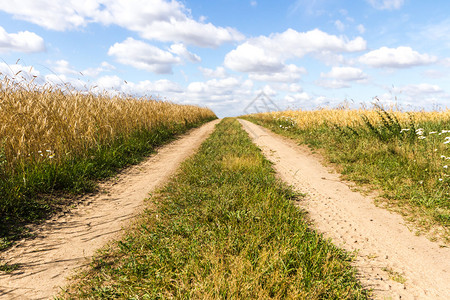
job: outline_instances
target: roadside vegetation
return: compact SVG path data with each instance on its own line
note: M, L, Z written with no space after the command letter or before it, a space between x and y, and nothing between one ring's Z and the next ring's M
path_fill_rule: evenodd
M23 225L44 218L54 212L59 206L71 204L69 200L73 195L94 191L97 180L109 177L125 166L139 162L159 145L190 128L215 118L215 114L209 109L143 98L101 95L77 92L66 87L40 86L4 77L0 82L0 249L8 246L13 238L20 237L23 232Z
M319 149L338 169L348 179L371 189L379 190L385 204L406 215L426 231L437 225L444 240L449 241L450 215L450 110L438 112L409 112L389 111L376 106L371 110L324 109L313 111L287 111L249 115L244 118L270 129L277 133L293 138L300 143L309 145L313 149Z
M292 203L303 196L295 193L276 178L270 162L265 159L259 149L254 145L235 119L225 119L216 127L216 131L204 142L196 155L182 164L180 171L162 190L149 199L149 208L121 240L101 251L89 268L76 278L76 283L62 294L60 298L115 299L213 299L222 298L245 299L364 299L368 296L355 277L355 271L350 265L351 257L309 228L304 220L304 214Z

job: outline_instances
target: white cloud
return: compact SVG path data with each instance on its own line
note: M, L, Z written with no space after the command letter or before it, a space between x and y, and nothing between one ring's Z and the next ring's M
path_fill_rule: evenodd
M127 38L123 43L116 43L108 50L108 55L116 57L117 61L123 64L132 66L139 69L150 71L160 74L167 74L172 72L172 66L181 62L180 58L167 51L165 51L141 41L138 41L132 38Z
M366 49L366 41L360 37L350 40L344 37L338 37L334 35L330 35L317 29L306 32L298 32L290 28L284 32L273 34L269 36L262 36L251 39L240 45L225 56L224 66L236 71L251 73L280 73L286 70L286 66L285 61L290 58L300 58L309 53L320 53L326 51L333 53L338 52L352 52L361 51Z
M13 79L15 78L19 81L25 80L26 81L30 81L36 78L40 77L40 72L32 67L33 66L26 66L19 64L13 64L9 65L3 62L0 62L0 74L1 74L8 77Z
M323 87L330 89L335 89L348 88L351 86L346 81L335 79L321 79L316 81L316 84Z
M321 77L326 78L332 78L345 81L358 81L362 80L367 79L367 76L361 69L352 67L333 67L331 71L328 73L321 73Z
M262 47L258 45L253 45L248 42L238 46L238 47L227 54L225 58L224 65L228 68L236 71L245 72L260 72L264 73L271 72L278 72L283 70L284 66L280 58L271 55L270 50L267 50Z
M426 54L421 54L413 50L409 47L405 47L391 48L384 47L372 51L360 57L359 62L375 67L400 68L405 68L414 66L431 64L437 61L437 57Z
M34 33L27 31L23 31L16 33L8 33L4 28L0 26L0 53L17 52L26 52L24 53L40 52L45 50L45 46L43 38Z
M303 89L299 84L293 83L294 84L290 84L289 87L289 91L292 92L299 93L303 91Z
M226 71L224 67L217 67L215 70L207 68L199 67L199 70L202 72L203 76L211 78L224 78L228 76Z
M67 0L26 0L16 1L0 0L0 9L11 14L16 18L33 23L48 29L63 31L85 27L90 23L100 23L104 25L117 25L137 33L143 38L168 42L180 42L205 47L215 47L227 42L242 40L244 36L235 29L227 27L217 27L210 23L204 23L193 20L188 9L180 1L150 0L93 0L89 1Z
M360 34L364 34L366 30L364 26L365 25L359 24L357 27L357 29Z
M116 69L114 66L106 62L102 62L100 66L95 68L89 68L81 71L81 74L86 76L95 77L99 75L101 73L111 71Z
M257 6L257 1L252 1L251 0L250 5L254 7Z
M404 2L404 0L368 0L366 1L376 9L381 10L392 10L399 9L403 6Z
M182 93L179 99L182 101L188 101L192 104L197 104L206 105L211 108L222 112L222 114L235 115L239 115L243 114L247 103L255 97L255 91L253 91L253 82L250 80L241 80L240 78L229 77L221 79L213 79L203 82L202 81L190 83L183 95Z
M341 22L343 21L337 20L334 23L336 28L340 31L344 31L346 26L345 27L344 23Z
M54 63L54 67L52 68L55 73L60 74L70 74L74 75L80 73L74 69L67 60L59 60L55 62Z
M257 91L258 94L262 92L267 96L271 97L275 97L277 94L277 90L276 90L270 85L265 85L263 88Z
M117 76L103 76L96 80L93 84L96 87L91 91L96 92L106 92L112 95L125 94L140 97L158 97L161 95L173 95L183 93L184 89L176 83L166 79L154 81L154 82L147 80L135 83L126 81Z
M103 76L97 79L95 83L95 84L98 88L98 91L102 92L103 91L109 91L114 90L112 91L122 92L122 87L125 83L125 81L116 75L111 75L113 76Z
M208 81L204 82L193 82L189 84L187 88L187 92L196 94L205 93L205 96L208 97L208 95L231 95L235 92L232 92L244 84L252 88L253 84L249 79L243 83L238 79L233 77L228 77L221 79L212 79Z
M337 89L350 87L349 82L355 81L360 83L366 81L367 76L361 69L352 67L333 67L330 72L326 73L321 73L321 79L316 82L319 85L326 88Z
M61 0L26 0L16 1L0 0L0 10L1 10L13 15L17 19L24 20L38 25L47 29L63 31L84 27L91 22L97 22L102 12L102 8L108 5L107 1L97 0L83 0L85 1L69 0L65 1Z
M297 66L293 64L290 64L283 67L283 69L279 71L262 73L262 72L249 73L249 78L253 80L259 81L278 82L297 82L301 79L301 74L307 74L306 69Z
M430 69L429 70L425 70L422 74L423 76L434 79L438 79L443 78L448 76L448 74L446 74L438 70Z
M165 79L161 79L163 80L158 80L153 82L148 80L143 81L136 83L130 82L125 85L122 89L127 94L136 94L140 96L149 96L158 97L161 95L170 95L182 93L185 91L179 84Z
M389 92L375 98L379 99L382 104L389 105L399 105L403 108L410 109L418 109L431 108L435 109L438 107L445 108L445 102L449 102L450 95L439 86L434 84L424 83L413 84L385 89Z
M312 99L310 95L305 92L301 92L303 93L298 93L290 95L287 95L286 94L285 99L288 103L301 102L308 101Z
M336 64L343 65L350 65L354 63L344 58L345 57L341 54L333 53L329 51L319 51L321 52L314 53L313 56L317 59L324 63L325 65L329 66L338 65Z
M439 22L434 22L431 24L420 27L422 28L418 31L414 31L409 34L411 38L419 43L428 43L430 47L447 50L450 46L450 17Z
M95 77L99 75L100 73L110 71L116 68L110 64L106 62L102 62L99 67L85 69L80 71L71 65L68 61L64 60L59 60L54 62L52 61L47 61L47 63L53 65L51 69L55 74L64 75L80 75L84 76Z
M188 60L195 63L200 62L201 62L201 58L197 55L188 51L184 44L173 44L169 49L170 52Z
M450 58L446 58L441 61L441 62L444 66L449 67L450 67Z
M396 87L391 91L394 93L401 93L406 94L412 97L416 96L420 96L439 93L441 93L444 91L437 85L425 83L421 83L423 84L414 84L408 85L401 87Z

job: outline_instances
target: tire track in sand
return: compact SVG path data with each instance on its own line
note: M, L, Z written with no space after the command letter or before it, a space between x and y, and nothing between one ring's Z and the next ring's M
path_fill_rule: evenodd
M363 285L373 291L373 297L377 299L450 299L450 249L441 247L422 236L416 236L404 224L402 217L374 205L372 199L350 190L350 187L340 180L339 175L331 173L316 159L306 147L299 146L293 141L275 134L266 129L244 120L239 120L256 145L261 148L266 157L273 162L276 170L282 179L299 191L307 194L306 199L297 204L307 211L314 227L327 238L331 238L334 244L350 252L358 251L354 264L358 271L358 276ZM390 278L394 274L400 274L400 279L394 280ZM400 284L401 279L406 281Z
M20 265L19 269L9 274L0 273L0 299L47 299L59 292L60 287L64 286L66 282L66 277L72 274L74 269L87 265L95 251L110 241L119 237L123 227L140 212L149 193L167 180L177 169L181 162L194 153L204 140L213 132L217 119L191 131L173 142L157 149L157 154L153 155L141 164L128 168L115 178L101 185L103 192L92 196L86 196L80 205L66 214L47 221L34 232L36 237L18 242L14 247L0 254L3 262Z

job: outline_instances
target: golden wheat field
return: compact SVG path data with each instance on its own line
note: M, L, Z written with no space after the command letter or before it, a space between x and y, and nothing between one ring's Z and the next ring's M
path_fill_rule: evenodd
M257 118L266 119L277 119L284 118L293 121L299 129L310 129L325 124L331 124L339 126L349 126L353 127L361 126L365 126L364 122L361 116L364 115L369 119L372 124L382 123L381 122L378 111L374 109L321 109L312 111L296 110L289 110L277 112L262 113L253 115ZM394 115L400 123L406 126L413 120L415 123L432 122L438 122L448 120L450 120L450 110L448 109L444 111L437 111L427 112L423 111L415 112L405 112L390 110L389 114Z
M34 85L19 85L12 80L5 78L0 82L0 146L1 162L4 168L8 169L31 160L50 160L57 161L80 154L96 145L103 144L120 136L126 136L141 129L150 130L162 127L170 128L179 124L195 123L214 116L213 112L206 108L188 105L180 105L164 101L158 101L146 98L136 98L125 96L118 96L98 95L49 86L41 87Z

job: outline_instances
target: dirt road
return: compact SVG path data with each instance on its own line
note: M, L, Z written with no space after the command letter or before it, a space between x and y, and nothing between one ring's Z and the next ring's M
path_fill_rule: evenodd
M104 192L94 196L87 197L80 205L63 216L47 221L36 233L36 238L22 241L6 252L0 254L3 261L12 264L20 264L20 268L10 274L0 273L0 299L47 299L56 294L65 283L67 278L75 269L88 263L95 251L113 239L119 237L123 227L139 212L150 192L163 183L176 171L180 163L195 152L200 145L212 132L217 121L213 121L197 129L191 131L177 140L159 149L157 154L152 156L144 162L128 169L114 179L103 184L101 188Z
M294 142L272 133L268 130L247 121L240 120L254 142L261 148L268 159L272 161L281 178L299 191L307 194L306 200L299 202L299 206L308 212L314 227L326 237L332 239L333 243L349 251L357 251L357 257L354 263L358 270L360 279L365 286L373 290L374 298L379 299L450 299L450 249L438 245L421 236L417 236L406 227L402 218L396 214L375 206L372 199L352 191L348 185L340 180L339 175L331 172L305 147L299 146Z

